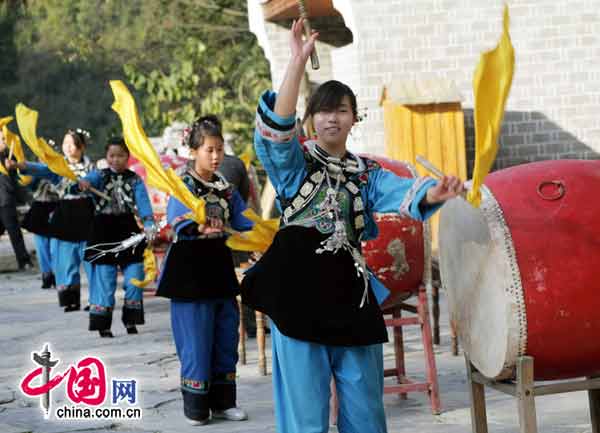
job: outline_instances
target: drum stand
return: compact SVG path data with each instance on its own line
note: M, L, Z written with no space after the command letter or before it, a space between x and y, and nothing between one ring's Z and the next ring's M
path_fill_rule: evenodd
M538 433L535 403L535 397L539 396L587 390L589 398L592 433L600 433L600 377L575 380L566 380L545 385L536 385L534 379L534 358L526 356L518 357L516 367L516 380L498 381L486 377L479 372L465 355L469 388L471 400L471 420L473 433L488 433L485 397L485 385L499 391L514 396L517 400L519 417L520 433Z
M439 414L441 410L435 356L433 349L432 336L426 288L422 284L417 291L417 306L401 303L384 311L386 315L392 314L392 318L385 320L386 326L394 328L395 368L384 370L384 377L396 377L398 385L384 386L384 394L394 393L399 394L400 398L405 399L408 392L424 392L428 394L433 414ZM426 364L426 381L421 383L415 382L407 378L405 370L402 326L416 325L420 326ZM417 315L412 317L401 317L403 310Z

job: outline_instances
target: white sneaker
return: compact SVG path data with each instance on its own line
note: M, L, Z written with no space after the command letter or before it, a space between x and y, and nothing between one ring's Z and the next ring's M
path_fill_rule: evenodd
M222 411L212 411L212 417L218 419L222 419L234 421L242 421L248 419L248 414L242 409L237 407L233 407Z
M194 420L190 418L184 416L186 421L191 425L194 426L198 426L205 425L209 422L210 418L210 417L207 418L203 420Z

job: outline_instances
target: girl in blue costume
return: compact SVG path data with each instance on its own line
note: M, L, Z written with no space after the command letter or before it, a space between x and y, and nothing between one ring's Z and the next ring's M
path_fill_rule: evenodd
M319 87L309 101L306 114L311 116L318 139L300 145L295 132L295 113L300 83L317 35L302 41L303 19L292 25L290 44L292 54L279 94L269 91L260 98L256 121L255 144L256 152L276 190L282 214L281 227L269 249L247 274L242 284L243 301L272 318L273 374L276 421L278 433L323 433L328 431L330 380L334 377L339 399L338 430L342 433L385 433L386 427L383 399L383 367L382 344L387 341L387 333L380 307L388 292L367 268L361 252L360 241L377 237L377 228L372 216L374 212L397 212L422 220L430 216L444 201L461 193L464 187L458 178L448 177L437 183L430 178L403 179L383 169L376 162L351 154L346 148L347 137L357 118L356 98L351 89L338 81L329 81Z
M34 179L30 186L33 190L33 200L29 210L25 216L22 225L23 228L34 234L34 242L39 266L42 273L42 289L49 289L56 286L51 249L50 224L50 216L54 211L58 203L58 194L54 185L48 179Z
M186 216L191 212L179 201L171 197L167 209L167 217L175 232L175 238L167 253L159 281L157 295L171 298L171 322L177 353L181 363L181 388L186 419L193 425L201 425L207 423L210 417L241 421L247 419L246 412L236 406L236 375L239 317L238 307L235 297L240 292L233 264L231 251L225 244L227 235L224 229L229 226L238 231L250 230L253 224L241 214L247 208L239 194L217 170L224 157L224 146L220 121L214 116L205 116L194 122L188 137L188 144L194 156L194 163L182 176L183 181L194 195L206 201L206 225L200 226Z
M142 289L132 284L131 279L144 280L143 255L147 240L151 242L156 231L149 197L145 186L141 178L127 167L129 151L122 138L112 138L106 146L106 160L109 168L93 171L79 181L79 189L86 191L91 186L101 191L110 197L110 201L100 197L95 200L95 212L84 260L91 262L93 269L90 284L90 312L89 331L99 331L100 337L113 337L111 330L118 270L123 272L125 296L122 312L122 321L129 334L137 334L136 324L144 324ZM141 232L136 219L136 213L142 222L147 239L118 253L110 252L101 253L104 249L102 245L115 244Z
M54 173L45 164L26 162L11 164L22 170L23 174L50 180L57 188L59 200L57 205L50 217L50 246L60 307L64 307L65 312L80 310L80 267L83 261L85 247L93 215L93 203L86 193L72 191L77 183ZM79 177L83 177L93 169L94 165L85 154L86 140L89 136L89 132L79 129L75 130L69 129L65 135L62 144L62 149L68 164L72 171ZM84 261L83 265L89 280L91 279L91 266Z

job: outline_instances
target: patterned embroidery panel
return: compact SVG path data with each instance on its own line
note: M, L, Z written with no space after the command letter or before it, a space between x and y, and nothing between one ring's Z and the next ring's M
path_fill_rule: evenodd
M236 379L236 374L235 372L231 372L229 373L221 373L213 375L212 380L213 383L235 383Z
M328 186L323 182L309 203L305 203L305 201L299 194L291 205L296 209L303 209L294 215L289 222L307 227L314 227L322 233L325 234L333 233L335 228L333 219L327 216L323 216L312 222L310 218L316 216L320 211L319 207L325 199ZM347 234L350 240L356 241L357 237L354 228L354 223L352 220L352 208L353 198L351 193L345 187L340 187L340 191L338 191L337 199L341 206L342 215L346 221L350 222L350 224L346 224Z
M210 385L210 381L200 381L181 377L181 387L185 389L190 390L194 392L208 392Z
M72 194L67 192L77 183L67 178L61 178L60 182L56 186L56 190L58 194L61 199L75 199L85 197L87 196L87 193ZM81 162L75 163L68 162L68 166L75 174L79 178L83 177L87 174L94 169L94 165L88 157L84 156Z
M132 309L141 309L142 307L142 301L136 300L124 300L124 303L125 307Z
M183 179L186 184L191 187L193 193L196 197L203 198L206 202L206 216L210 218L217 218L227 224L231 217L229 201L231 198L233 193L231 188L225 181L223 182L215 183L215 187L210 187L198 180L190 174L186 174Z
M113 307L102 306L100 305L94 304L90 304L90 308L89 312L92 314L107 315L111 315L113 310Z
M319 212L319 206L325 198L328 185L325 181L325 167L322 162L316 159L311 152L316 148L310 146L303 145L304 154L307 164L308 174L295 197L284 203L282 226L292 224L310 227L315 227L322 233L331 233L335 230L332 218L322 217L317 221L313 219ZM377 162L366 159L357 160L352 166L361 167L366 171L353 173L345 173L349 176L341 174L340 181L341 182L338 200L342 207L341 211L347 223L346 228L348 238L355 243L360 237L365 226L365 215L366 207L361 194L361 188L368 184L369 172L380 168ZM331 182L335 183L339 172L335 173L330 172Z
M257 112L256 119L256 126L257 130L262 137L273 142L278 143L288 142L293 139L296 134L295 128L285 131L279 131L270 127L263 121L261 116Z
M111 197L110 201L100 198L96 205L96 210L102 214L119 215L131 213L135 212L135 193L134 188L137 181L139 180L137 176L131 172L117 173L111 171L108 169L102 171L104 182L104 192Z

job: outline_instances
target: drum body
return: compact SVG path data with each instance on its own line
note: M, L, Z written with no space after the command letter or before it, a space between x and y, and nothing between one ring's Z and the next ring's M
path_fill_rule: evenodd
M470 360L486 376L492 378L513 377L517 356L534 356L534 375L536 380L553 380L600 374L600 246L600 200L593 198L600 187L600 161L559 160L525 164L489 174L482 190L483 197L481 207L477 210L461 198L450 201L442 208L440 226L440 267L442 282L447 291L451 321Z
M389 297L382 306L384 310L396 305L409 297L429 278L430 274L424 275L425 269L430 269L430 242L425 240L428 235L428 224L395 214L374 214L375 220L379 229L379 235L375 240L363 242L363 253L370 269L377 277L391 292ZM417 176L415 169L410 164L372 155L362 155L379 163L382 167L391 171L400 177L413 178Z

